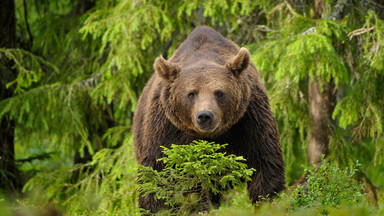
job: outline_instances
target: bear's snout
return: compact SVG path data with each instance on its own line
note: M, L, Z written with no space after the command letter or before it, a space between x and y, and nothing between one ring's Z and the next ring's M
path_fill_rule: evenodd
M213 114L209 111L201 111L197 113L196 118L196 122L201 126L209 126L213 119Z
M206 110L202 110L204 111L199 111L195 116L195 127L200 134L202 134L207 135L212 133L217 129L220 124L220 119L217 114L217 113Z

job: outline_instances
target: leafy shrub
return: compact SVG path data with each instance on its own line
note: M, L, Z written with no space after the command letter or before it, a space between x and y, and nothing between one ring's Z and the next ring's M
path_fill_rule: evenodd
M294 194L291 199L291 207L294 209L300 207L308 208L309 207L319 207L319 210L323 213L327 213L327 208L340 206L342 204L350 204L357 203L363 200L364 196L361 192L363 189L364 184L358 183L354 178L355 173L357 170L356 168L359 164L349 169L341 170L336 164L332 164L326 161L323 156L321 165L305 169L308 173L307 178L307 184L303 185L300 185L295 189Z
M170 210L161 213L172 214L189 214L200 211L212 209L214 204L213 199L235 186L241 184L245 181L249 181L254 169L247 169L247 165L243 163L245 160L242 156L228 155L222 151L227 144L222 145L200 140L201 141L194 141L189 145L172 145L170 149L163 147L163 152L167 157L158 159L164 163L165 167L162 171L158 171L154 170L150 167L141 166L141 174L140 181L142 181L140 188L143 194L155 193L155 199L165 199L165 204L169 206Z

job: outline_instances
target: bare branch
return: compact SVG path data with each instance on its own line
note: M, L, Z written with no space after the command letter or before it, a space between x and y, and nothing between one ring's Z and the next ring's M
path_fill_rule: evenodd
M375 30L375 26L371 26L373 27L366 29L368 28L361 28L353 31L349 33L348 34L347 36L350 41L354 36L357 36L368 32L373 30L374 28Z
M371 4L376 7L381 8L379 9L384 9L384 6L378 3L371 0L367 0L365 1Z
M28 19L28 12L26 2L27 1L23 0L23 1L24 17L26 25L27 30L29 37L29 42L30 44L28 45L32 46L33 44L33 37L29 26Z
M267 16L271 16L269 15L273 14L278 11L281 11L286 7L289 11L290 12L296 17L297 17L301 16L296 12L294 10L288 1L284 1L284 2L277 5L271 10L268 12Z
M286 1L285 2L286 6L289 10L294 16L299 17L300 15L294 11L294 10L290 4Z

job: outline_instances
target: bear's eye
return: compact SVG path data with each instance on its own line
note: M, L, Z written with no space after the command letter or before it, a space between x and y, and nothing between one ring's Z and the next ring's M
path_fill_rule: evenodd
M190 99L194 99L196 95L196 92L190 92L188 95L189 100Z
M219 90L218 90L216 91L215 91L214 95L216 96L214 97L220 98L224 96L224 95L223 91Z

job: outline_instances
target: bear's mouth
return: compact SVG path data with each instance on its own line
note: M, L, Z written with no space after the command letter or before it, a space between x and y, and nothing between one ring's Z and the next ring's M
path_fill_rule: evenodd
M199 133L200 132L202 134L207 135L205 134L210 134L214 132L215 132L215 131L219 126L219 124L215 124L217 125L197 125L197 127L196 127Z

